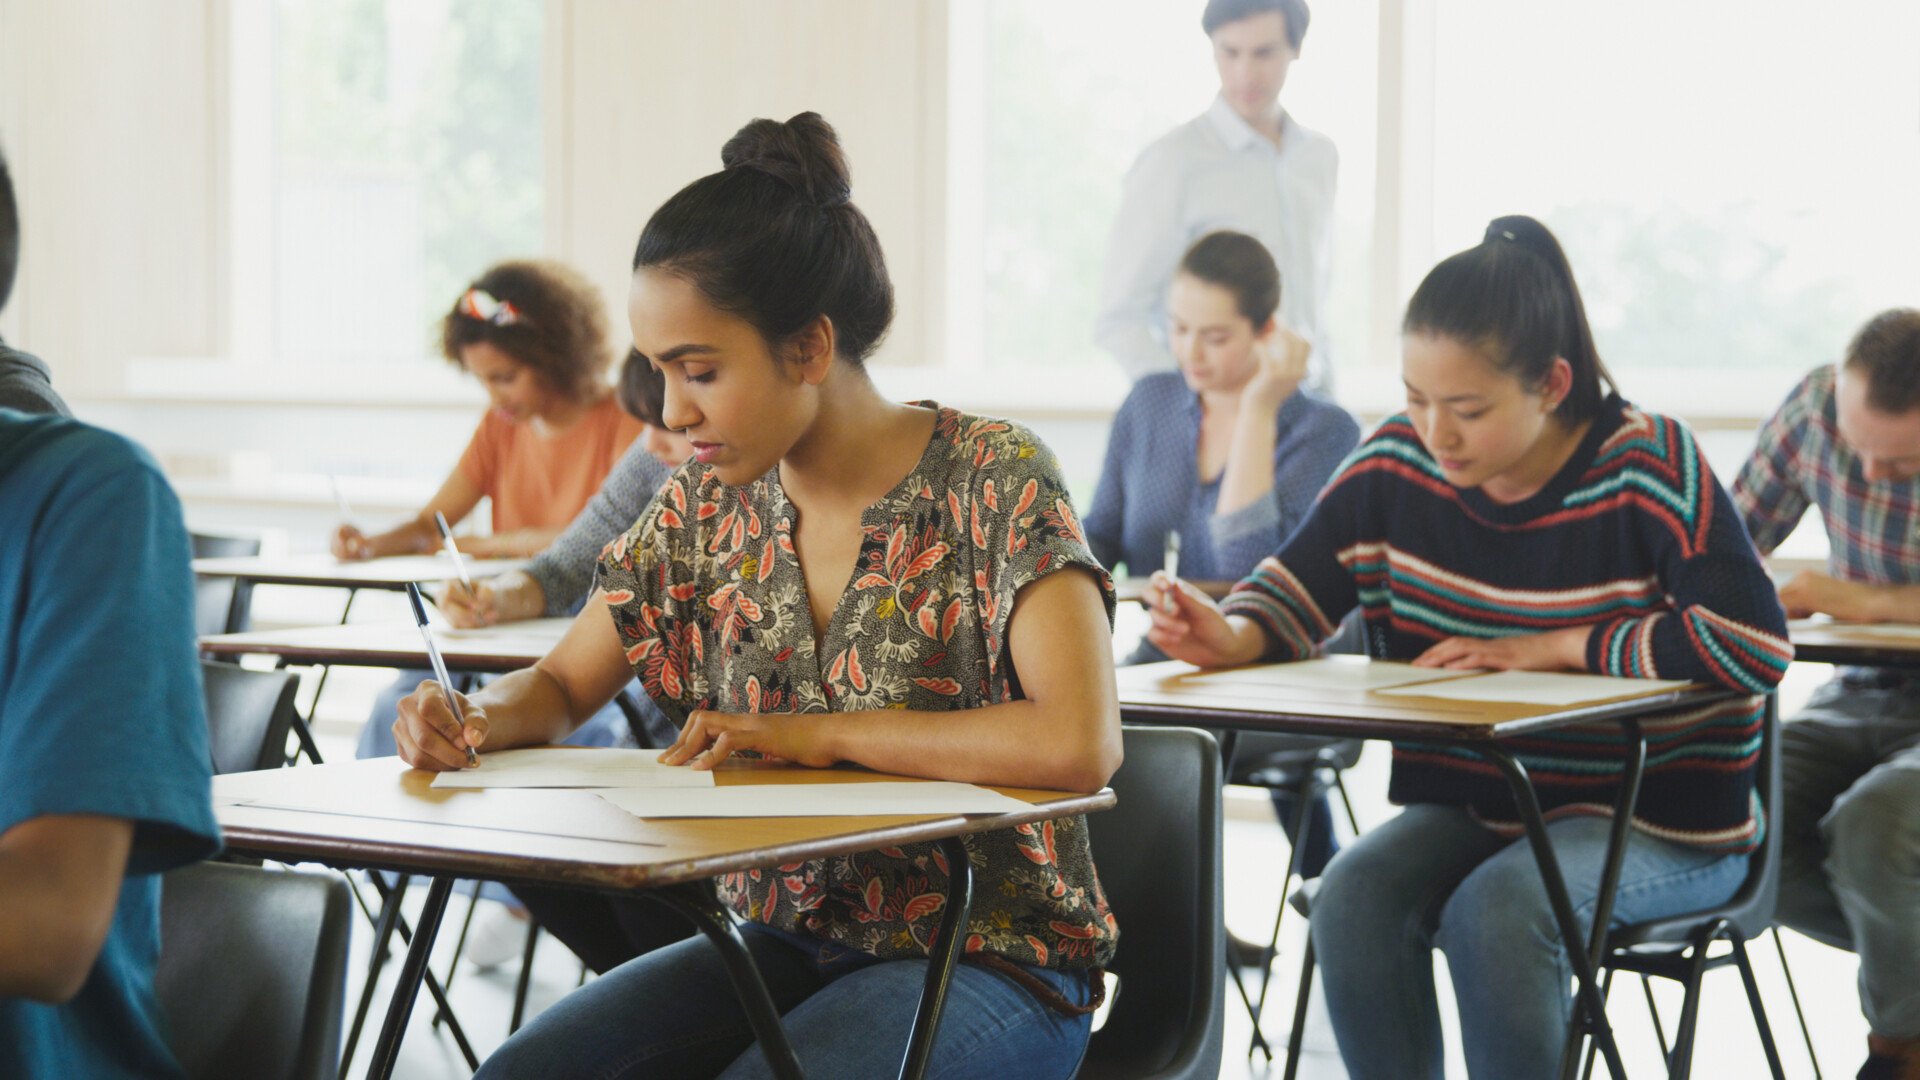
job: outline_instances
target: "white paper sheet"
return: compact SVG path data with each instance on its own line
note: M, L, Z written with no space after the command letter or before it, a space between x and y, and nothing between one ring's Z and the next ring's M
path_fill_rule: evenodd
M1265 665L1193 676L1187 681L1202 681L1218 685L1280 686L1293 688L1365 691L1459 678L1470 673L1454 670L1415 667L1405 663L1368 660L1362 657L1327 657L1288 663Z
M658 763L658 750L533 748L480 754L480 767L437 773L431 785L436 788L470 789L483 788L713 788L715 783L711 772Z
M1558 706L1567 706L1655 691L1680 688L1690 684L1685 680L1631 679L1587 674L1519 671L1501 671L1446 682L1382 690L1382 695L1427 697L1455 700Z
M1788 625L1790 633L1806 631L1826 631L1843 632L1849 635L1898 641L1920 641L1920 625L1884 623L1855 623L1841 622L1823 616L1790 621Z
M829 783L738 785L700 789L645 789L597 790L595 795L640 818L866 816L931 815L1020 812L1032 804L968 783L928 782Z

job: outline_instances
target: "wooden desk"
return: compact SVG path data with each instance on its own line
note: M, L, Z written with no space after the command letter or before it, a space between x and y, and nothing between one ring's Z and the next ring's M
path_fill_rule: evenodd
M1874 624L1837 622L1823 618L1791 620L1789 629L1795 660L1843 665L1901 668L1920 668L1920 626L1901 624Z
M341 665L426 669L431 667L419 629L410 621L336 625L264 632L244 632L203 637L198 641L202 655L224 659L263 654L275 656L287 663L323 666ZM533 665L557 644L574 621L570 617L513 622L469 630L435 627L435 638L450 671L480 674L506 673Z
M451 560L441 555L396 556L359 561L342 561L325 554L272 557L221 557L194 559L191 567L196 574L233 577L256 584L263 584L399 591L408 585L457 579ZM530 559L481 559L464 557L472 577L490 576L525 567Z
M1623 1080L1625 1074L1595 975L1605 941L1629 826L1645 764L1646 744L1639 722L1645 717L1728 698L1730 693L1705 688L1661 689L1568 707L1470 702L1353 690L1258 685L1258 673L1275 666L1228 669L1242 674L1220 679L1227 671L1203 672L1179 661L1120 668L1117 675L1124 722L1191 724L1227 729L1221 748L1230 761L1234 734L1241 731L1315 735L1333 738L1400 739L1462 747L1479 754L1500 769L1514 798L1579 986L1562 1064L1562 1076L1570 1076L1581 1055L1576 1052L1586 1033L1596 1038L1614 1080ZM1590 936L1582 936L1528 771L1503 743L1515 736L1600 721L1615 721L1624 728L1626 757Z
M1033 805L1031 812L967 816L639 820L581 790L435 790L430 775L387 758L215 777L214 804L228 850L257 857L431 875L431 885L375 1048L369 1076L389 1077L455 877L622 892L644 890L688 915L719 949L757 1037L777 1076L801 1075L772 1001L711 881L715 875L914 842L940 842L952 871L939 935L901 1075L918 1077L924 1070L970 907L972 880L961 836L1110 808L1115 802L1111 789L1088 795L1006 788L995 789ZM905 778L845 770L813 770L741 762L718 770L719 784L854 783ZM383 908L373 956L382 956L408 882L403 875Z
M1136 577L1115 579L1115 585L1118 602L1139 602L1150 582L1150 578ZM1186 583L1199 589L1208 596L1216 600L1223 598L1230 592L1236 581L1190 581Z

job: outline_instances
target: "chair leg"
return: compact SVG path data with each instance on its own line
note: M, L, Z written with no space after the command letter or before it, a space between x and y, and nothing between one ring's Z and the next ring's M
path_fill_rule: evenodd
M1731 940L1736 962L1741 974L1756 1026L1774 1080L1785 1080L1783 1067L1758 988L1744 939L1734 935Z
M1598 1051L1598 1041L1588 1038L1583 1040L1588 1044L1582 1074L1582 1080L1590 1080ZM1602 974L1601 995L1603 1004L1610 999L1611 984L1616 970L1607 966Z
M1259 994L1250 1011L1253 1028L1263 1044L1264 1040L1260 1025L1271 984L1272 962L1277 953L1277 944L1295 877L1303 872L1304 848L1311 842L1312 822L1312 802L1320 788L1316 783L1317 767L1308 767L1292 790L1295 799L1294 818L1288 833L1290 851L1275 919L1264 956L1265 962L1261 973ZM1255 1047L1250 1044L1249 1056Z
M510 1022L509 1035L516 1033L521 1026L529 990L530 980L540 928L537 921L528 919L528 928L516 990L515 999Z
M1780 928L1776 926L1771 930L1783 973L1789 990L1790 996L1809 1056L1813 1071L1814 1080L1823 1080L1822 1074L1808 1024L1784 948L1783 940Z
M1670 1048L1665 1035L1661 1018L1651 988L1651 981L1642 974L1639 978L1647 1004L1650 1016L1661 1052L1662 1060L1668 1060L1670 1056Z
M1695 933L1688 965L1684 978L1684 993L1682 1013L1669 1063L1669 1080L1685 1080L1690 1076L1691 1062L1697 1026L1700 992L1710 945L1726 928L1725 920L1715 920Z
M1301 971L1287 1049L1287 1059L1283 1080L1295 1080L1303 1041L1304 1028L1315 967L1315 956L1312 940L1309 934L1303 953Z
M450 991L458 970L458 966L477 908L479 896L484 883L476 879L472 884L472 891L469 905L461 926L447 971L442 981L444 990ZM437 1029L444 1018L436 1012L431 1025Z
M1343 776L1344 770L1339 768L1333 768L1333 785L1340 797L1353 834L1358 837L1360 830L1352 801L1344 784Z

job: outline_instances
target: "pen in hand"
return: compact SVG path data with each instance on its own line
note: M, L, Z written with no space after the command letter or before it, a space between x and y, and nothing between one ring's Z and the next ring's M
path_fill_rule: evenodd
M462 741L464 742L464 718L457 697L452 688L450 676L430 629L423 601L417 583L407 583L406 589L419 628L424 640L433 671L439 682L449 708L456 721L462 728ZM468 742L465 749L469 767L477 767L479 763L475 748Z
M435 521L442 538L445 549L451 558L458 577L469 598L475 597L474 589L449 525L442 512L435 510Z

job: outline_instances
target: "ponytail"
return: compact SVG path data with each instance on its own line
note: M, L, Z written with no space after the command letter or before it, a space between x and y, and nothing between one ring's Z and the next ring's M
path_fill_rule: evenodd
M1497 367L1520 378L1530 389L1545 383L1557 358L1565 358L1572 370L1572 385L1555 412L1563 420L1573 424L1596 416L1614 382L1600 359L1572 270L1558 241L1542 223L1525 215L1511 215L1491 221L1480 244L1445 259L1433 268L1415 291L1403 322L1403 333L1443 336L1485 350Z

